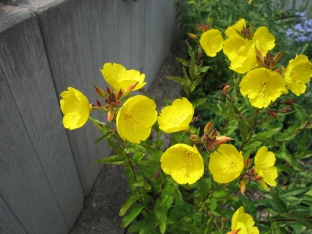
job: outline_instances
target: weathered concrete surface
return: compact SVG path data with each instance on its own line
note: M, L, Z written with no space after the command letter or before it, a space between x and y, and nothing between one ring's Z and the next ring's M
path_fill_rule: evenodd
M99 177L96 182L89 196L85 201L83 210L70 234L122 234L126 231L120 227L120 223L123 218L118 216L119 210L121 206L130 192L122 165L104 165ZM157 105L157 110L160 111L165 105L164 98L165 98L171 101L180 97L181 90L181 86L174 82L165 78L166 75L182 75L181 64L174 57L184 57L185 45L183 41L178 41L175 45L168 57L163 64L150 88L147 93L148 96L154 98ZM164 137L165 144L168 144L169 139Z

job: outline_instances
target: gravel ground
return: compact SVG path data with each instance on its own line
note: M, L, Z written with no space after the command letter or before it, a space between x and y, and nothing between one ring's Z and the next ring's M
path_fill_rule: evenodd
M119 209L129 193L129 191L123 167L118 165L104 165L104 166L89 196L85 200L83 209L77 220L75 225L70 232L70 234L122 234L126 233L124 229L120 228L120 223L122 218L118 216ZM174 57L186 57L183 53L185 50L185 43L180 39L175 45L167 58L163 64L153 83L147 93L147 95L156 101L158 111L165 106L164 97L172 101L176 98L180 96L181 90L181 86L165 78L166 75L177 75L181 76L181 64Z

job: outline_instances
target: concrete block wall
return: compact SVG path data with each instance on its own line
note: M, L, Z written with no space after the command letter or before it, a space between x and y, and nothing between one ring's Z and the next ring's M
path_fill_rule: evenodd
M16 234L21 233L53 233L58 234L67 233L74 223L82 208L84 196L88 195L101 169L100 165L94 164L93 160L106 156L111 152L105 141L95 145L94 141L101 135L89 123L83 128L73 131L66 131L61 124L62 116L59 107L59 94L71 85L85 93L91 102L95 102L96 96L93 90L93 83L105 89L106 85L101 75L100 70L105 62L115 62L123 64L126 68L139 70L147 76L148 88L177 37L178 31L175 21L174 0L139 0L135 2L128 0L13 0L0 2L0 180L0 233ZM95 116L104 120L104 116Z

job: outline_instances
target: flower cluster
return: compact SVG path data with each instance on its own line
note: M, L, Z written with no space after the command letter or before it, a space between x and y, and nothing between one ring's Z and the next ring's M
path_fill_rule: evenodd
M247 28L245 19L240 19L235 25L228 27L225 33L228 38L223 42L223 53L231 60L230 69L240 74L246 74L242 79L240 83L240 91L243 96L248 97L252 106L259 108L265 108L275 101L282 95L288 93L288 89L298 96L305 92L306 88L306 84L310 81L312 74L312 65L307 56L301 54L290 60L287 68L273 70L281 57L281 53L279 53L271 59L269 53L275 46L275 39L274 35L270 33L267 27L259 27L254 33L252 25ZM221 50L223 39L220 32L215 29L211 29L202 34L200 41L201 46L208 56L212 57ZM215 38L215 45L209 41Z

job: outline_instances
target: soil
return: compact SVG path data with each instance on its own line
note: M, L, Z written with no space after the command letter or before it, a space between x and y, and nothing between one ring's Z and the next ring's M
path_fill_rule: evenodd
M123 218L118 216L119 210L129 193L129 190L125 174L122 166L118 165L104 165L98 178L89 196L85 200L83 209L77 220L75 225L70 232L70 234L122 234L127 233L124 229L120 228L121 219ZM181 40L178 40L171 50L169 55L161 67L153 83L147 92L147 96L148 96L154 99L157 105L157 110L160 111L165 105L164 97L165 98L172 101L180 96L182 90L180 85L166 78L167 75L174 76L182 76L181 64L174 58L176 57L185 58L185 42ZM171 140L164 137L165 145Z

